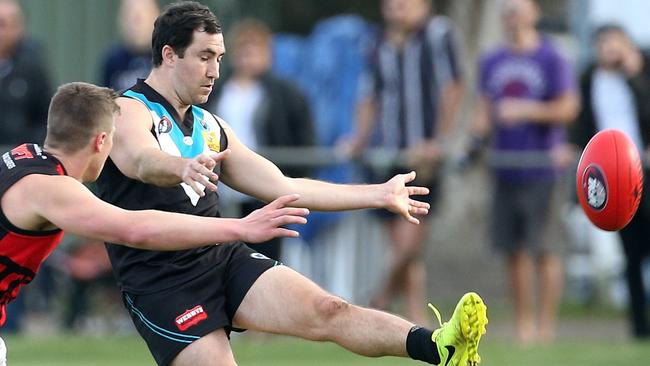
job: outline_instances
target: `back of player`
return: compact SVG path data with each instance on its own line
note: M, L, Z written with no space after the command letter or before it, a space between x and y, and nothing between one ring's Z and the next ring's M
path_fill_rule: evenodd
M42 231L22 230L9 222L0 204L0 326L4 324L6 319L5 305L17 297L21 287L31 282L43 261L52 252L63 236L61 229ZM0 163L0 202L5 193L17 182L26 176L32 174L59 175L66 175L63 165L53 156L44 152L40 146L33 144L24 144L2 154L2 163Z

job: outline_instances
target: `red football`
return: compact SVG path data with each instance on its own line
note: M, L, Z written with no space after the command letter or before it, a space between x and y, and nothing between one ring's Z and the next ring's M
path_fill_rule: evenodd
M579 161L576 176L576 186L579 202L591 222L601 229L609 231L616 231L622 229L630 222L637 210L641 199L643 182L643 172L638 150L630 138L621 131L614 129L608 129L599 132L591 139L585 148Z

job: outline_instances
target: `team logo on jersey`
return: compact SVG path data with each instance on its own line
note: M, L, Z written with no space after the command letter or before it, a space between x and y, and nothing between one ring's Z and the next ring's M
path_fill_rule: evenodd
M11 150L11 154L14 160L29 159L35 158L34 157L32 153L28 147L27 144L23 144Z
M270 259L270 258L263 254L255 252L256 253L251 253L250 256L255 259L259 259L262 260L266 259Z
M603 210L607 203L608 193L608 189L604 174L597 165L591 164L584 170L582 181L584 195L585 193L586 200L589 206L598 211Z
M208 318L208 314L203 309L202 305L198 305L193 308L189 310L187 310L182 314L175 318L175 322L177 327L180 331L184 331L191 327Z
M220 141L219 137L215 131L202 131L203 136L204 140L211 151L219 152L220 150Z
M158 134L167 133L169 133L172 129L172 122L166 117L168 116L163 116L159 122L158 125Z

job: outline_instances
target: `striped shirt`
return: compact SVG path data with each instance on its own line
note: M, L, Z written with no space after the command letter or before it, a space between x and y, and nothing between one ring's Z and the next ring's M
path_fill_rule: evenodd
M462 74L459 62L458 41L449 18L438 16L432 18L419 30L409 38L400 50L383 37L379 39L371 55L368 71L362 83L362 94L371 94L378 103L378 111L379 145L388 148L403 148L415 145L434 136L438 109L443 88L453 82L461 79Z

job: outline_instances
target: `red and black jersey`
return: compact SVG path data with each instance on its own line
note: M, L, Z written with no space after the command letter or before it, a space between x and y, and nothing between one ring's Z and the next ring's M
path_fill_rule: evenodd
M0 205L0 326L4 324L6 317L5 307L8 303L16 298L22 286L31 282L45 258L53 251L63 237L63 233L60 229L44 231L34 231L21 229L10 223ZM41 147L35 144L24 144L2 154L0 165L0 199L9 188L24 177L31 174L62 175L66 174L64 167L55 157L43 151Z

